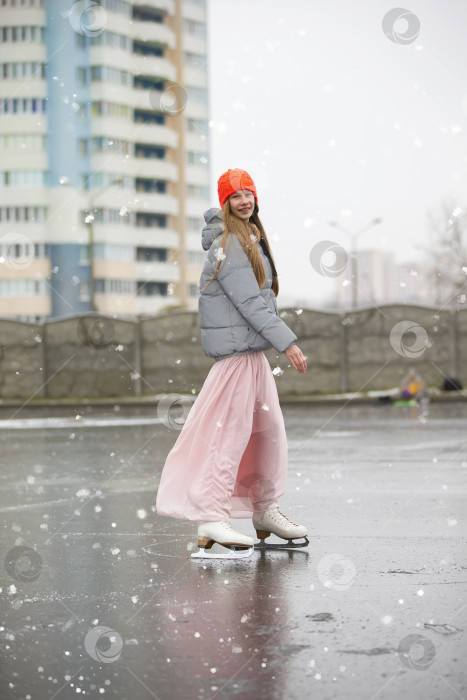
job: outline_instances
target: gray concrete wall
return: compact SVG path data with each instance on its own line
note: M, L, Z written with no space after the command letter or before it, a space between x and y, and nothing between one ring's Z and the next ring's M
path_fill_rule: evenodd
M202 351L197 312L175 311L151 318L132 321L94 314L68 317L39 324L0 319L0 398L4 399L121 397L167 393L198 393L213 363ZM313 394L386 389L397 385L411 367L415 367L429 386L440 387L445 376L456 376L467 386L467 310L456 311L414 306L393 305L376 308L360 309L351 313L339 314L308 310L285 309L280 311L281 317L299 338L298 344L308 359L308 372L303 376L288 366L287 358L273 350L265 352L272 367L284 370L276 375L279 394Z

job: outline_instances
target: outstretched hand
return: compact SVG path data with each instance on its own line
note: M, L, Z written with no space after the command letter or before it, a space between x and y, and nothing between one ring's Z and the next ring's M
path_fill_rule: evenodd
M297 345L292 345L283 352L287 357L292 365L292 367L296 369L301 373L305 373L307 369L306 359L302 352Z

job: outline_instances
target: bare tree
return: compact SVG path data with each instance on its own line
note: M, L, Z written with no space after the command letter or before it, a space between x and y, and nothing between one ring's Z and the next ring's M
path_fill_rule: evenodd
M446 201L441 204L441 213L437 215L431 212L427 215L432 236L431 244L425 248L429 258L433 275L435 291L435 304L454 308L467 304L467 210L452 201Z

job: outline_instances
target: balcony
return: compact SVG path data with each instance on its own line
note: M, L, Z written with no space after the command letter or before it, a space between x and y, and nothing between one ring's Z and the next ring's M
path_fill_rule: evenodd
M147 213L157 213L171 215L178 215L178 200L174 197L168 194L140 192L136 191L132 208L135 211Z
M156 22L145 22L137 20L133 20L132 25L132 38L138 40L149 43L156 43L165 46L167 46L172 49L175 48L175 36L172 30L164 24Z
M135 278L139 281L169 282L177 282L180 276L179 267L170 262L135 262Z
M178 134L172 129L166 126L141 123L135 123L137 131L133 133L132 138L135 142L143 144L163 146L171 148L176 148L178 144Z
M148 110L154 109L159 112L161 111L161 99L163 93L159 90L153 89L149 90L141 88L134 88L132 98L132 106L137 109Z
M178 233L168 228L125 226L117 226L110 224L95 224L94 229L94 234L96 243L107 243L117 245L131 245L137 247L156 247L172 249L176 249L179 245L180 239Z
M136 177L153 178L175 182L178 176L178 169L176 165L163 159L151 158L130 158L128 161L128 169L126 172Z
M174 0L133 0L132 4L136 7L148 7L155 8L164 12L170 15L174 15Z
M131 72L135 75L142 75L150 77L160 78L172 81L176 81L176 67L166 59L156 56L144 56L133 53L131 57Z

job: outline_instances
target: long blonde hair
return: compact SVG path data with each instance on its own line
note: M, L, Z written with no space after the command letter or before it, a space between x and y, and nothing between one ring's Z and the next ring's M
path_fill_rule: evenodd
M225 249L229 233L233 233L237 237L246 253L256 278L259 288L262 288L266 279L266 274L262 258L258 248L260 239L263 240L271 261L273 278L272 283L272 289L276 297L278 296L279 288L278 278L275 272L275 265L266 234L258 215L258 206L255 201L254 211L248 222L242 220L232 214L228 198L222 209L224 229L220 245L226 256L228 251ZM219 260L214 274L208 283L199 291L204 291L216 278L223 260ZM251 237L254 233L258 242L254 242Z

